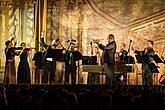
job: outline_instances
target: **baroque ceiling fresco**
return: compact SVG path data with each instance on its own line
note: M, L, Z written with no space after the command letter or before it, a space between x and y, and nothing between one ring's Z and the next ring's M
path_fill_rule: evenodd
M124 27L128 26L133 23L139 21L148 17L158 16L159 15L164 14L165 6L165 0L88 0L94 9L95 8L97 7L101 12L107 14L109 18L114 19L114 21L118 22L119 25L120 23L120 27Z
M157 48L161 48L164 47L165 39L165 0L87 0L90 6L93 10L95 12L110 22L117 27L118 33L122 33L116 37L121 37L121 35L125 35L123 37L119 39L119 42L123 40L125 42L129 42L125 39L131 39L136 42L139 46L139 47L143 45L146 40L151 39L160 47Z

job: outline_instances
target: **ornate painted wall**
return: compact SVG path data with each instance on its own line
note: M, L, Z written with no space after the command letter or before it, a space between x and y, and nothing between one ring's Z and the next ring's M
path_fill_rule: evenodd
M26 42L27 43L27 47L34 47L34 2L36 1L32 0L0 0L0 53L1 53L0 55L2 76L3 76L3 74L5 63L5 55L4 51L5 47L5 41L11 39L12 37L16 37L17 38L13 41L16 42L16 46L20 46L21 41L22 42ZM33 50L29 57L29 63L32 64ZM19 58L20 57L16 57L16 64L18 64ZM3 78L4 77L1 77L1 81ZM17 65L16 66L17 68Z
M26 42L28 47L34 47L34 5L32 0L23 0L25 1L17 0L6 0L4 1L0 1L0 10L1 14L0 18L1 20L0 24L1 32L0 34L1 38L0 46L1 46L0 50L1 52L0 57L2 58L6 57L4 55L4 46L5 48L4 42L9 39L10 39L15 36L16 37L15 41L17 44L18 47L22 41Z

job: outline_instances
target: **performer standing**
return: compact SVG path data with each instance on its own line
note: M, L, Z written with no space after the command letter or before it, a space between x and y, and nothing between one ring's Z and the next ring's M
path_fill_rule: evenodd
M17 83L20 84L30 84L31 82L30 73L30 69L28 61L28 57L29 51L33 48L26 48L26 43L24 42L22 42L20 46L22 47L22 49L20 53L19 52L20 60L20 61L18 65L17 78Z
M126 64L126 58L128 54L127 50L125 48L125 43L121 43L120 49L119 53L120 59L121 64Z
M16 38L12 38L11 40L7 40L5 43L6 47L5 48L5 52L6 58L5 67L4 80L4 84L16 84L16 75L15 60L15 56L18 55L19 55L19 53L15 51L18 49L19 49L21 48L17 48L15 47L16 43L13 47L12 41Z
M120 48L119 54L120 60L120 64L123 65L127 64L127 62L128 58L127 60L128 53L125 47L125 43L121 43ZM118 79L120 79L120 84L122 80L124 80L124 84L128 83L127 82L127 72L122 72L121 75L122 76Z
M71 73L71 81L72 85L75 85L76 83L76 69L77 71L76 64L76 58L75 60L76 57L74 47L75 49L75 44L71 42L70 45L70 49L67 50L65 56L65 82L63 83L68 84L69 84L69 76Z
M94 50L94 54L95 52L94 56L97 56L97 64L100 65L101 65L101 54L98 47L95 47Z
M143 59L142 64L142 81L143 85L145 85L149 86L153 85L153 76L152 78L153 74L152 69L154 69L149 66L151 65L153 60L152 55L154 55L155 52L153 48L154 42L150 40L147 40L147 47L145 48L144 49Z
M43 62L44 68L44 72L42 76L42 82L47 84L48 82L48 78L49 80L49 82L51 85L54 81L55 74L56 68L56 59L52 56L56 56L51 54L55 54L51 52L54 50L52 49L56 49L56 48L59 44L58 40L55 41L54 39L51 44L52 45L47 45L44 41L44 37L42 34L41 39L41 43L42 45L46 50L44 54L42 64ZM48 77L50 73L50 75L49 79Z
M116 43L114 37L114 35L113 34L109 34L108 38L107 36L108 44L106 46L102 44L99 43L99 41L95 41L95 43L97 43L100 49L103 50L102 57L103 55L104 70L106 74L106 83L112 85L116 85L116 79L114 75L115 58L116 48Z
M98 72L99 73L93 72L88 72L88 76L87 83L90 84L100 84L100 74L102 73ZM97 60L97 65L101 65L101 55L99 51L99 49L100 48L96 47L94 49L94 56L96 56Z

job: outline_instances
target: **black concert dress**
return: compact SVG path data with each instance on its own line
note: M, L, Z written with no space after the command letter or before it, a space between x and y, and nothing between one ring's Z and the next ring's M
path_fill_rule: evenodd
M18 66L17 77L17 83L20 84L30 84L31 82L30 73L30 69L28 61L28 53L29 49L27 48L25 49L24 49L22 53L20 55L20 61Z
M5 48L5 52L6 58L5 67L4 80L4 84L16 84L16 75L15 60L15 56L19 54L16 53L16 48Z

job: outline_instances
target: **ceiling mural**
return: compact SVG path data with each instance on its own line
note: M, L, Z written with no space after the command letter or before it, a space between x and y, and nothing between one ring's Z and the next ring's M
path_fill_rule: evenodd
M124 27L125 26L129 25L131 23L136 22L140 20L144 19L149 16L152 16L158 14L165 14L164 9L165 11L165 0L87 0L91 5L96 12L97 10L97 9L108 16L107 18L111 20L114 20L122 26Z

